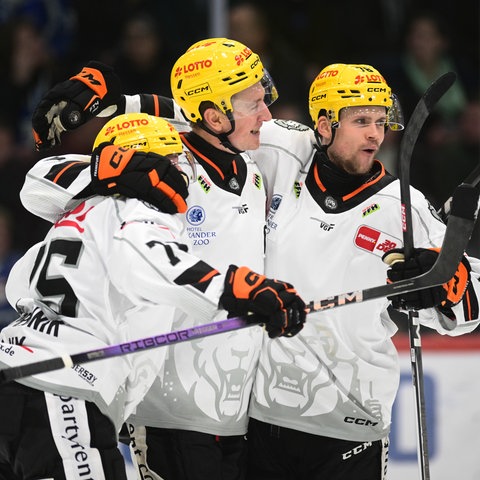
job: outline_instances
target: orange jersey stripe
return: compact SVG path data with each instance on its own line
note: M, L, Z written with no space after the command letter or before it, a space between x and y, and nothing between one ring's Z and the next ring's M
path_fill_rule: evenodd
M57 174L53 180L54 183L58 183L57 182L66 170L67 170L73 166L79 164L84 163L86 162L77 161L79 162L72 162L70 163L66 166Z
M214 163L212 161L202 154L197 150L188 142L183 134L180 134L183 143L193 152L198 156L201 158L213 168L217 171L223 181L225 179L224 175L220 168Z
M160 115L160 107L158 97L157 95L152 95L153 99L154 107L154 115L159 117Z
M383 164L382 164L376 160L374 161L380 163L381 167L381 172L376 178L371 181L364 184L360 187L349 194L342 197L342 201L346 201L351 198L358 194L365 189L378 182L382 178L383 178L385 174L385 170ZM327 190L321 181L318 174L318 167L316 163L314 166L314 177L315 181L323 193Z
M218 270L212 269L210 272L200 279L199 283L201 283L209 280L220 273L217 271Z

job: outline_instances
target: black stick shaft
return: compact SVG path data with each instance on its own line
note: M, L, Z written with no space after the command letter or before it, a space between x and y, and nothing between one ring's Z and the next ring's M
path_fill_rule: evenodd
M432 84L419 101L405 130L400 147L399 160L399 174L401 198L401 212L403 236L403 247L406 260L413 256L414 248L414 243L412 227L412 215L410 189L410 166L413 150L421 130L433 107L454 82L456 77L454 73L450 72L443 75ZM422 480L430 480L428 454L428 442L424 394L423 367L421 345L420 326L418 322L418 313L411 311L408 314L408 327L410 343L412 376L415 398L418 440L418 457Z

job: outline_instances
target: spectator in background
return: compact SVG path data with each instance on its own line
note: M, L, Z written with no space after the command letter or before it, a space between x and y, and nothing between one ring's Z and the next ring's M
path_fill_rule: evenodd
M5 289L6 282L11 269L16 261L21 257L22 253L13 247L13 234L12 236L13 222L11 212L0 204L0 329L18 317L17 313L10 305L6 298Z
M33 140L31 132L31 116L42 95L54 82L52 75L52 56L47 43L39 30L31 19L26 17L19 19L13 19L2 28L2 38L0 44L0 57L2 65L6 66L5 74L0 77L0 103L4 112L8 112L11 123L15 128L15 142L29 150L33 151Z
M77 23L75 13L73 7L73 0L3 0L0 3L0 24L6 23L19 18L27 18L31 19L40 31L56 57L62 57L70 52L71 45L76 32Z
M434 13L429 11L423 11L413 16L407 26L404 38L404 50L401 55L398 74L394 79L397 85L397 91L407 118L409 117L418 100L433 81L443 74L449 71L457 71L458 77L455 83L438 103L436 111L446 125L455 122L466 103L469 89L474 86L476 80L454 57L450 48L450 34L442 19Z
M480 102L478 98L468 102L461 114L454 131L455 136L448 144L437 147L429 145L421 145L418 155L423 155L428 166L430 176L429 185L429 198L434 206L438 208L451 196L455 186L462 182L474 168L480 164ZM467 252L472 256L480 257L480 223L478 221Z
M147 12L141 12L126 20L122 30L120 41L120 49L113 63L115 70L121 79L124 93L129 94L134 94L139 91L147 93L155 93L166 96L170 96L170 71L175 59L167 52L167 44L164 39L161 24Z
M292 45L273 32L280 31L280 26L273 30L269 24L265 13L260 5L248 2L242 2L233 5L229 11L229 37L249 46L252 50L258 53L268 71L275 80L279 94L279 98L271 108L272 117L294 120L304 123L310 123L307 106L305 99L308 95L309 84L306 74L306 66L302 58L302 54L294 49Z
M454 71L457 75L456 81L440 100L427 120L413 153L411 161L411 184L421 190L433 204L443 201L451 195L451 191L445 192L440 196L435 182L439 181L442 186L444 181L434 177L437 164L434 153L444 149L451 150L451 145L455 145L459 132L460 118L470 95L478 90L478 72L473 65L469 65L462 53L451 49L452 37L442 18L431 10L421 10L413 14L405 28L403 49L395 62L389 61L381 68L398 97L407 123L418 101L433 81L448 71ZM452 178L452 182L461 181L461 178ZM394 167L389 170L395 173Z
M15 248L23 253L32 245L43 238L49 226L46 222L33 215L24 208L20 201L19 194L24 182L26 173L33 164L36 157L33 151L20 148L15 142L14 128L8 118L0 118L0 208L4 209L14 219L14 223L10 224L9 233L10 240ZM2 251L0 255L0 265L2 262Z

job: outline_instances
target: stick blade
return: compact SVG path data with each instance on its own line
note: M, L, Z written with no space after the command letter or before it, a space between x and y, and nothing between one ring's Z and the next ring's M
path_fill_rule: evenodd
M423 97L423 101L428 112L430 113L440 99L450 88L456 80L457 76L455 72L447 72L441 76L433 83L430 86L425 93Z

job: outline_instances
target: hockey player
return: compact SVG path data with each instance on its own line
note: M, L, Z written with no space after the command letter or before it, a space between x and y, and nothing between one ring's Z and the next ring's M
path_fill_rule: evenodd
M108 190L116 181L123 183L119 173L144 194L142 201L121 196L92 196L58 219L43 241L32 247L14 267L7 282L7 297L22 316L0 331L0 366L10 367L58 356L62 352L70 354L169 332L179 309L201 323L209 321L224 308L235 314L253 312L263 314L269 332L288 332L291 319L301 317L304 305L290 285L260 276L246 267L230 267L225 275L192 255L182 237L183 224L178 216L159 212L165 205L182 210L187 192L184 176L161 155L173 154L172 161L176 164L183 147L179 135L166 120L142 114L121 115L106 124L112 143L101 143L94 149L91 159L97 180L108 174L108 180L94 187ZM166 348L159 348L129 355L36 375L0 386L0 476L5 479L32 478L78 479L83 478L121 480L127 478L123 458L117 447L119 428L143 397L164 364ZM50 162L50 174L60 180L68 177L61 171L68 166L58 158ZM89 156L76 156L77 162L89 162Z
M174 98L191 124L192 132L181 134L186 156L194 159L197 173L189 188L188 208L184 221L187 235L192 242L192 252L219 269L228 269L230 264L246 264L260 272L263 268L266 195L261 175L256 165L244 151L258 149L260 127L272 117L267 106L276 99L276 90L258 56L239 42L221 38L198 42L179 58L172 69L171 84ZM244 437L247 430L247 407L263 335L261 329L247 329L227 334L169 347L165 367L146 398L130 418L133 450L141 473L157 474L166 479L205 478L223 480L245 478L246 454ZM52 213L37 204L44 186L31 184L31 176L22 191L23 200L35 211L52 220ZM144 95L129 100L128 108L155 106L156 97ZM80 95L89 96L82 81L72 80L56 90L80 91ZM71 189L89 187L90 172L79 173ZM192 319L186 315L179 315L175 322L176 329L189 325ZM159 104L164 115L174 110L168 107L168 101L161 99ZM52 91L39 109L47 108ZM48 172L48 161L37 166ZM141 447L146 435L148 451ZM55 141L57 136L49 130L48 136ZM77 165L71 167L79 172L84 167ZM40 123L36 125L37 132L43 128ZM65 197L56 196L60 204ZM37 139L46 137L38 134ZM101 67L107 77L107 70Z
M260 148L250 153L261 170L269 196L266 261L268 272L283 272L286 278L295 278L304 298L312 299L380 284L387 276L387 265L381 261L386 250L402 247L399 182L389 174L375 157L383 141L386 128L402 129L398 106L381 74L369 65L331 65L323 70L311 86L310 105L316 140L309 128L294 122L277 120L266 122L262 128ZM251 472L247 478L369 478L381 478L386 469L391 408L398 387L399 369L391 337L397 329L386 312L389 301L384 299L330 311L326 324L315 314L311 325L292 340L266 340L257 377L251 412L253 418L249 432ZM466 258L459 267L460 294L452 297L453 285L431 289L392 301L395 308L404 305L421 309L421 322L443 334L456 335L474 330L478 322L478 260ZM391 281L428 270L437 255L429 248L442 244L444 227L420 192L412 188L415 242L415 258L403 268L400 262L388 271ZM123 97L117 104L151 111L153 105L165 100L149 95ZM41 120L47 112L58 107L58 99L74 99L58 91L42 107ZM62 131L47 121L50 130L42 126L43 143L55 142ZM444 328L454 314L458 326L450 331ZM466 263L470 260L473 275L469 275ZM302 454L306 461L296 461Z
M309 139L301 140L301 134L271 136L277 129L267 124L255 159L264 166L267 158L283 166L277 170L267 222L266 273L291 280L305 299L326 298L330 295L380 285L387 275L393 281L424 273L434 264L437 254L432 248L441 246L445 227L421 193L411 188L415 253L412 261L395 263L389 270L381 257L389 264L394 253L401 253L402 231L399 181L387 172L376 156L388 129L403 129L398 105L387 83L378 71L369 65L332 64L323 69L311 84L308 103L318 143L305 155ZM386 478L388 445L392 405L399 385L399 363L391 338L397 329L386 311L390 300L385 298L310 315L304 330L288 341L265 339L256 376L249 414L249 480L324 480L378 480ZM472 331L479 323L480 261L464 257L453 280L445 285L391 298L394 308L418 309L421 323L443 334L456 335ZM291 153L291 162L285 162L285 149Z

